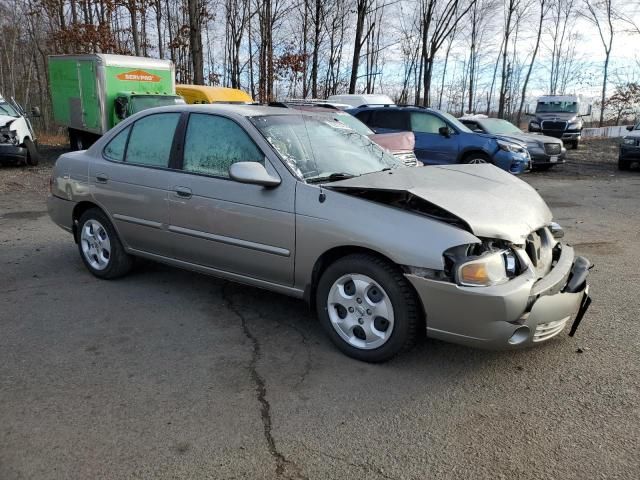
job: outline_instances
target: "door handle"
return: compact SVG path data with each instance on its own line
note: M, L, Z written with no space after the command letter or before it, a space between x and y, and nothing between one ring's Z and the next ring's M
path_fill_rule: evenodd
M106 174L102 173L98 173L100 174L96 174L96 179L97 183L107 183L109 179L109 178Z
M187 199L192 197L192 190L186 187L182 187L178 186L179 187L175 187L175 193L176 193L178 197Z

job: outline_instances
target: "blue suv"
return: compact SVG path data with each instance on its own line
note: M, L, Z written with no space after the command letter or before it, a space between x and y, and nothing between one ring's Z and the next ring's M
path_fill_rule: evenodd
M475 133L450 114L433 109L415 106L363 106L347 111L369 126L377 133L384 133L398 131L412 131L415 136L415 156L426 165L464 163L470 164L483 163L491 163L511 173L518 174L530 170L530 157L525 145L517 142L501 139L493 135Z

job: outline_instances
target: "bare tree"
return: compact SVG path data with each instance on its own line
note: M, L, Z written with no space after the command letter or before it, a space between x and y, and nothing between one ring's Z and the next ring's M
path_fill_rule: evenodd
M597 29L605 54L605 59L603 69L603 77L601 99L600 105L601 105L599 121L599 126L603 126L606 102L606 94L609 64L615 30L614 32L613 20L615 13L613 5L613 0L599 0L597 3L592 0L585 0L586 8L585 16Z

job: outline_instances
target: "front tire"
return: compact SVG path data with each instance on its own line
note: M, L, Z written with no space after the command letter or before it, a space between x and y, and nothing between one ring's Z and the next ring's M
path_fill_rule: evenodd
M39 162L39 153L37 148L34 142L31 139L27 138L24 140L24 144L27 150L26 164L30 166L37 166Z
M411 349L417 340L420 317L418 303L415 292L398 267L378 257L368 254L354 254L342 258L332 264L325 270L320 278L316 292L316 302L318 318L331 340L342 352L351 357L366 362L384 362L404 351Z
M625 171L630 169L630 162L628 162L621 158L619 158L618 161L618 169L622 171Z
M492 162L490 158L486 155L481 153L472 153L465 156L462 163L467 164L491 164Z
M113 279L126 275L131 269L133 265L133 257L127 254L113 226L105 214L97 208L92 208L83 213L79 219L77 237L80 255L87 269L96 277L104 279Z

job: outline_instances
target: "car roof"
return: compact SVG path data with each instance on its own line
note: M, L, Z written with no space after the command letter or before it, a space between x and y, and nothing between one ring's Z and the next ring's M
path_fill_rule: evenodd
M178 105L152 108L141 112L177 112L190 111L204 113L220 113L233 114L246 117L250 117L268 115L300 115L306 113L300 110L266 106L261 105L225 104L189 104L185 105Z
M425 107L414 105L363 105L354 109L355 110L378 110L401 111L414 111L436 113L441 113L437 110L429 107Z

